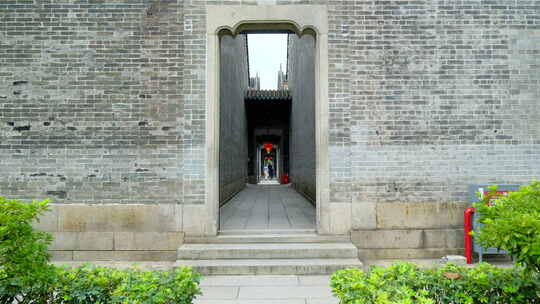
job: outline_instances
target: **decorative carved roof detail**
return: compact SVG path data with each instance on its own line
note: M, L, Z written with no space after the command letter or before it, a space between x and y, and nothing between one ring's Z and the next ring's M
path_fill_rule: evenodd
M264 90L248 89L245 94L245 100L256 101L263 100L274 101L291 100L292 98L289 90Z

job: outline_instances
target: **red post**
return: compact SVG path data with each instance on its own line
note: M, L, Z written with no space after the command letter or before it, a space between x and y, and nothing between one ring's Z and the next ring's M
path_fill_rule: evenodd
M474 213L475 209L473 208L469 208L464 211L464 235L465 249L465 253L467 264L472 264L472 238L470 234L472 230L472 217Z

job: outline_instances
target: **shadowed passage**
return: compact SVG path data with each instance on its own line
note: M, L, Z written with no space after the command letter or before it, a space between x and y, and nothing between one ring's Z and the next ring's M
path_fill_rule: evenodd
M234 230L259 230L304 229L315 229L315 209L313 205L301 195L288 185L248 185L220 209L220 225L221 231Z

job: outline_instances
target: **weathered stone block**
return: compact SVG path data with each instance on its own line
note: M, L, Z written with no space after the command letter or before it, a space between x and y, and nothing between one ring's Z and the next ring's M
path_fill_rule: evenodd
M52 204L50 206L50 210L46 212L46 213L39 217L39 220L34 221L32 225L36 230L49 232L53 232L58 231L58 205Z
M113 232L78 232L78 245L77 250L113 250L113 244L114 236Z
M178 222L176 212L180 211L174 204L142 205L85 205L77 204L75 205L63 205L59 206L59 229L62 231L120 231L163 232L174 231L178 229Z
M176 251L73 251L73 260L76 261L176 261Z
M110 212L111 206L103 205L92 205L74 204L72 205L63 205L59 206L59 229L62 231L70 231L74 232L83 231L113 231L111 222L110 221Z
M114 232L114 249L117 250L176 250L183 242L183 232Z
M76 232L54 232L52 233L53 237L53 240L49 248L51 250L74 250L78 249L78 233Z
M193 236L211 235L215 235L217 231L217 228L214 223L214 218L211 213L210 207L203 205L183 205L183 231L186 235Z
M463 253L463 248L457 248L453 249L447 248L410 248L406 249L359 249L358 253L361 260L369 260L392 259L412 259L435 258L440 258L446 255L455 255Z
M464 229L442 229L440 230L423 230L423 237L424 241L423 246L425 248L464 248Z
M177 251L173 250L167 251L163 250L161 251L116 251L116 260L121 261L175 261L177 257Z
M377 229L397 229L424 228L428 229L441 228L458 228L463 227L463 212L467 207L469 203L379 203L377 206Z
M331 234L346 234L350 232L351 226L351 203L331 203L329 208L330 216L330 224Z
M132 205L128 207L121 205L115 205L111 210L112 213L111 220L113 224L113 231L133 231L150 232L154 231L159 232L163 232L174 231L176 228L175 204L159 204L157 205Z
M173 205L174 215L174 221L171 226L169 231L172 232L182 232L183 230L183 205L179 204L175 204Z
M72 261L73 259L73 251L62 251L52 250L48 252L51 254L51 261Z
M376 203L353 203L351 207L352 207L352 230L365 230L376 229L377 225L376 218Z
M383 248L387 249L398 248L422 248L423 243L422 240L422 230L366 230L360 231L351 231L351 241L359 248L370 248L374 249Z

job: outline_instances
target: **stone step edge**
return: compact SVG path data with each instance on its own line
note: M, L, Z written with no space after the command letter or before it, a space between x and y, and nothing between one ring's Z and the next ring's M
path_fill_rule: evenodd
M178 248L177 253L177 258L181 260L186 260L237 259L250 259L254 260L259 259L339 259L358 258L358 250L353 244L347 243L338 243L332 244L326 243L322 244L318 243L298 243L278 244L274 243L260 244L251 244L185 244Z
M175 267L182 265L192 267L195 271L205 275L303 275L330 274L340 269L349 268L357 268L364 269L363 263L357 259L285 259L281 260L195 260L191 261L181 260L176 260Z
M341 235L337 236L310 234L275 234L253 235L246 234L244 235L223 235L204 237L185 237L184 242L186 244L201 244L224 243L238 244L245 243L337 243L350 242L351 240L349 235Z
M203 260L178 260L174 263L175 267L183 265L183 266L198 267L222 267L226 266L235 267L252 267L279 266L283 267L290 266L331 266L348 265L362 267L363 263L358 259L351 258L343 259L339 258L339 259L334 258L332 259L237 259L225 259Z
M225 229L218 232L218 236L233 236L256 235L303 235L301 234L310 235L316 235L316 229Z
M179 246L178 250L256 250L327 250L359 250L352 243L344 242L338 243L263 243L218 243L200 244L186 243Z

